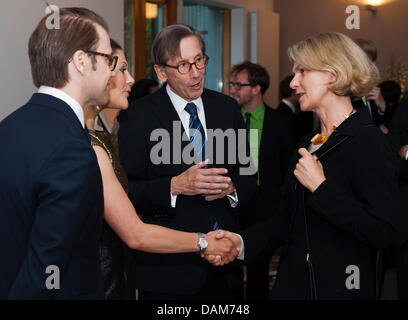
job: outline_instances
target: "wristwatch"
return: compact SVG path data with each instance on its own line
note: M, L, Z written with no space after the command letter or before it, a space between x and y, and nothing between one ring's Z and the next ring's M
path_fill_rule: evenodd
M199 252L202 253L205 251L208 246L208 242L203 233L197 233L198 237L198 240L197 245L199 249Z

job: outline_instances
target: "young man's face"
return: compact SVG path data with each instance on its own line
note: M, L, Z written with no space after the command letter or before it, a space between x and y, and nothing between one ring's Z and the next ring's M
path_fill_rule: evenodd
M238 103L239 104L244 107L249 104L252 100L254 96L253 93L253 87L249 85L248 76L248 75L247 71L242 71L237 73L236 73L232 76L231 80L235 85L230 86L229 93L231 97L235 99ZM239 86L240 84L244 85L246 86Z
M107 86L111 78L116 72L111 70L112 68L108 63L108 58L98 55L89 58L94 58L96 62L90 71L88 75L87 84L89 97L87 99L95 105L106 105L109 99L109 95ZM108 33L101 27L97 24L96 28L99 38L99 43L96 52L107 54L112 54L112 49L110 43L110 39Z

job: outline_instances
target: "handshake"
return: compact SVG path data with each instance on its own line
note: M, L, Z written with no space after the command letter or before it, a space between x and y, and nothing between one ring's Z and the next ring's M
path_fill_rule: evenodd
M217 231L212 231L206 234L205 237L208 243L207 248L201 252L201 257L205 259L210 263L215 266L222 266L231 262L236 259L240 251L241 246L241 242L240 237L236 234L228 231L222 230L215 230Z

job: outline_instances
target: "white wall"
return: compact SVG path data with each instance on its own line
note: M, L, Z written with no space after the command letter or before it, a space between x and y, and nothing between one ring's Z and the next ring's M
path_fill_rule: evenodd
M39 21L44 16L46 4L44 0L0 0L0 41L1 45L0 56L0 121L13 111L25 103L36 89L32 83L31 72L27 51L29 37ZM109 25L111 36L123 44L124 26L124 2L119 0L48 0L49 5L55 5L59 7L85 7L93 10L105 18Z
M195 0L203 3L227 7L232 9L231 21L232 25L231 33L231 63L236 64L248 59L252 62L258 63L266 68L269 72L271 83L270 87L266 93L264 98L267 104L272 107L276 107L278 103L279 85L279 50L280 46L279 37L279 15L274 12L274 0ZM250 19L249 17L251 12L256 12L256 17L253 21L257 25L250 25ZM251 36L251 30L257 30L256 34Z

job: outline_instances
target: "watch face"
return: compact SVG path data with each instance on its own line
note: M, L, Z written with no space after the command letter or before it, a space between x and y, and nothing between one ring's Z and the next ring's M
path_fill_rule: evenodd
M207 248L208 244L207 240L204 238L200 238L199 240L199 244L201 248L202 249L203 249Z

